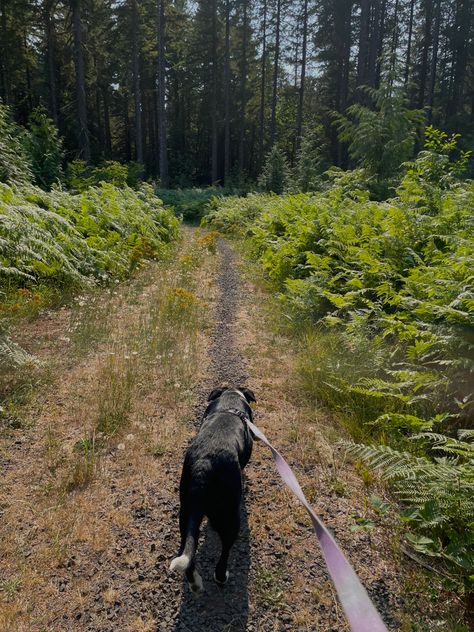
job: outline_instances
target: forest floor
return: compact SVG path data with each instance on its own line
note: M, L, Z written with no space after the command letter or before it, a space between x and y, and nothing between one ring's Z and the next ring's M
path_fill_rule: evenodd
M7 632L99 631L234 632L306 631L337 632L348 630L307 516L283 488L267 450L258 442L244 477L246 490L241 533L231 555L229 584L221 589L211 580L218 547L215 534L204 526L197 561L206 592L197 599L181 579L167 570L178 547L178 485L185 446L196 432L208 392L220 384L247 385L256 393L255 421L294 467L308 497L345 551L391 630L448 630L434 590L430 601L427 580L402 553L398 523L391 514L374 511L368 499L374 493L384 499L384 491L368 472L356 470L336 444L345 433L327 413L306 403L296 376L296 357L291 339L275 326L276 307L251 265L244 263L227 242L219 240L196 229L185 229L183 240L173 257L144 269L131 280L112 289L82 296L71 306L48 312L21 327L16 339L43 361L33 378L24 379L22 400L13 399L8 405L0 435L0 466L3 472L0 493L0 545L3 557L0 572L0 630Z

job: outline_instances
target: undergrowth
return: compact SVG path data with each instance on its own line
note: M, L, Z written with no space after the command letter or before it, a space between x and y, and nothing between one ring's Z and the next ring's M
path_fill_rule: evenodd
M204 223L218 230L247 238L249 250L261 262L294 330L301 334L300 374L307 393L316 401L336 410L360 445L350 448L359 459L382 471L404 504L402 517L411 524L411 545L425 554L439 558L469 608L474 594L474 517L470 497L474 491L472 437L473 414L474 328L474 182L459 180L469 157L465 152L455 159L457 139L428 127L425 148L412 163L406 163L394 197L383 202L371 201L369 183L363 170L344 172L333 169L326 173L322 189L316 193L278 196L266 194L216 200Z
M48 192L26 185L20 188L0 183L0 369L4 371L31 362L31 357L7 336L8 326L22 316L34 315L44 308L68 298L80 290L126 278L146 259L156 259L163 256L167 243L177 239L179 234L178 221L169 210L164 209L148 184L135 191L125 186L120 189L107 182L76 195L58 189Z
M215 187L172 189L165 189L159 188L155 190L156 194L163 202L167 207L171 207L178 216L182 216L183 220L190 223L198 223L205 215L212 200L221 198L230 195L235 195L238 191L216 186Z

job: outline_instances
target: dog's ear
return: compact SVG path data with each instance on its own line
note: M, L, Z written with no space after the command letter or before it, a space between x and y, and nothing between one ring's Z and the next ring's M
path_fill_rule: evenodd
M223 387L221 387L213 390L212 390L207 399L207 401L212 401L216 399L222 395L222 393L227 389Z
M256 398L255 395L252 390L251 390L247 388L239 388L239 389L245 397L248 403L249 402L256 402Z

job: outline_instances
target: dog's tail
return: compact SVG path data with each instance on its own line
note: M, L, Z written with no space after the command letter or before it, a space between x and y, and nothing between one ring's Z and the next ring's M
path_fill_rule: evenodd
M183 573L194 567L194 562L199 534L200 524L203 516L192 516L189 521L187 530L187 534L185 538L184 547L181 555L173 559L170 565L170 571L176 571Z

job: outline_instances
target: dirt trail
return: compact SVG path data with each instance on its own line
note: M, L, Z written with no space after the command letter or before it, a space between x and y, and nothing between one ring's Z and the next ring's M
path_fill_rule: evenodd
M178 296L192 302L194 296L211 308L213 325L191 334L182 326L165 372L146 373L153 388L139 382L136 398L140 404L138 412L132 408L129 424L103 452L97 477L84 488L65 494L47 496L43 463L48 455L47 428L56 423L57 440L73 443L79 436L73 411L85 383L98 381L93 369L105 353L100 347L77 365L68 368L60 385L32 407L38 420L35 428L7 437L2 454L10 454L0 506L5 520L1 531L6 561L0 572L0 629L17 632L98 631L235 632L317 631L340 632L348 629L336 599L306 515L283 490L268 453L257 443L247 473L241 533L231 555L229 584L221 589L211 580L219 543L214 533L204 526L197 561L205 586L204 596L196 598L184 583L167 571L178 544L178 486L184 448L195 432L209 390L222 383L247 384L257 393L256 421L293 464L308 496L342 545L392 630L405 629L401 595L401 571L391 540L394 534L384 529L353 532L354 516L362 514L366 489L352 468L340 461L331 444L331 420L303 404L294 379L294 357L290 342L272 330L263 289L240 276L235 253L226 241L220 241L218 256L199 257L200 264L186 269L200 234L194 230L183 244L179 266L156 280L158 296L146 285L130 304L130 323L143 319L133 311L163 299L164 286L187 282L189 296L179 287ZM124 316L119 311L117 328ZM179 365L179 376L172 372Z

